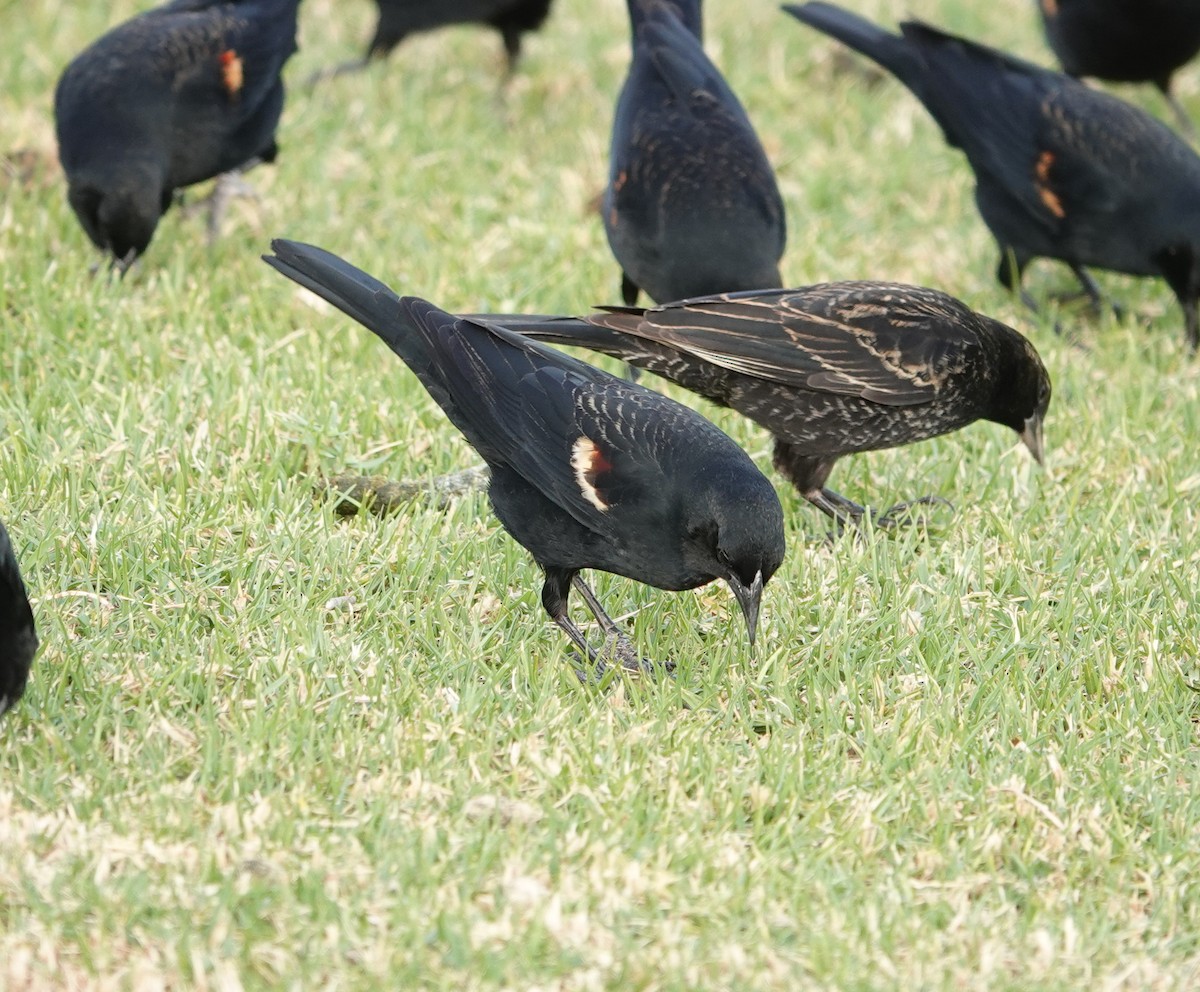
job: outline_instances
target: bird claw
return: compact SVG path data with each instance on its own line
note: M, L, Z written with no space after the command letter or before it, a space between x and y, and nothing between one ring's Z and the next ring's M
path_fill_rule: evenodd
M934 495L929 495L894 505L881 514L876 511L871 512L871 522L876 528L889 530L902 523L912 524L924 524L927 518L923 515L915 516L912 512L913 508L919 506L944 506L949 508L951 512L955 512L954 504L945 498Z
M615 661L626 671L655 678L664 673L670 678L675 679L675 663L670 661L658 662L640 656L629 640L620 633L607 636L604 647L592 659L591 672L587 672L587 664L578 651L571 651L571 656L578 663L574 673L583 685L598 685L602 683L609 669L608 661Z

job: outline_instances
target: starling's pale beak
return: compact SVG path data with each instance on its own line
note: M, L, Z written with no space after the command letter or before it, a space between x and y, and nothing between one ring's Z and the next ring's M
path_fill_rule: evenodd
M747 587L735 576L730 576L727 580L742 610L746 621L751 648L753 648L755 641L764 582L761 570L756 573L752 583Z
M1043 427L1041 413L1035 413L1025 421L1024 429L1020 434L1020 438L1027 447L1039 465L1043 465Z

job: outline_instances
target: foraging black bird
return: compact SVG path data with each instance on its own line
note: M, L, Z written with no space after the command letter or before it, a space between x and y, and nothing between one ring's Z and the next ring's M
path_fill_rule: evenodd
M375 0L379 12L374 34L362 58L318 73L311 77L312 82L365 68L371 61L384 59L410 35L459 24L484 24L500 32L505 49L508 77L512 76L520 59L523 35L538 30L548 16L552 0Z
M846 454L898 446L948 433L983 418L1012 428L1041 463L1044 419L1052 391L1048 374L1032 344L1009 326L974 311L953 297L933 289L878 282L837 282L784 290L725 294L649 308L610 308L578 319L492 315L485 318L540 340L589 348L658 374L714 402L736 410L770 431L775 440L774 463L807 500L842 524L858 520L868 511L824 485L836 461ZM885 522L902 504L877 519Z
M1200 157L1171 130L1141 110L1068 77L913 21L900 24L901 35L892 35L868 21L828 3L812 2L783 9L871 58L898 77L917 96L940 125L949 144L963 150L975 174L977 207L1001 249L998 277L1004 286L1019 291L1024 268L1037 256L1066 261L1093 302L1099 304L1100 292L1085 266L1165 279L1183 306L1188 341L1194 350L1200 342ZM1022 292L1023 302L1036 309L1031 297Z
M1170 89L1174 72L1200 53L1200 0L1037 0L1048 42L1066 73L1076 77L1092 77L1115 82L1151 82L1162 92L1185 130L1192 131L1191 120Z
M784 210L774 173L745 110L701 46L701 0L627 0L632 30L632 61L616 107L610 154L610 174L601 209L609 243L622 271L622 296L627 305L635 304L642 289L657 303L726 291L774 287L781 284L778 266L786 241Z
M39 645L34 619L9 536L4 526L0 522L0 715L11 707L22 697L33 658Z
M116 26L77 56L64 71L54 95L59 154L68 182L69 202L94 245L113 255L113 264L123 272L148 247L161 215L170 207L176 190L277 157L275 135L285 99L280 70L294 51L298 0L176 0ZM208 234L216 236L221 208L231 188L228 180L215 190Z
M409 35L454 24L482 23L499 31L504 44L509 74L513 72L520 57L523 34L540 29L548 15L552 0L376 0L379 16L374 36L369 44L366 59L384 58Z
M763 587L780 565L784 552L782 510L775 490L738 446L703 417L678 403L499 327L453 316L416 297L399 298L381 283L321 248L275 239L267 263L347 313L383 339L409 367L491 469L490 501L504 529L531 553L546 575L541 600L550 617L592 661L603 663L568 614L568 595L573 584L590 608L623 665L639 669L643 663L578 574L584 568L599 568L666 590L691 589L721 578L730 585L743 611L753 645Z

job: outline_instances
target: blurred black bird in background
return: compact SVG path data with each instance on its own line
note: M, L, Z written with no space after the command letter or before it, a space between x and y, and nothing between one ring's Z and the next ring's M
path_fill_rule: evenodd
M1194 350L1200 342L1197 302L1200 297L1200 157L1171 130L1141 110L1065 76L915 22L903 22L900 35L891 34L860 17L828 3L811 2L800 6L784 6L787 12L871 58L896 75L923 103L942 129L947 142L965 153L976 177L976 205L1002 252L997 276L1005 287L1020 291L1023 271L1033 258L1047 257L1066 261L1095 305L1101 302L1100 292L1085 265L1136 275L1163 277L1179 299L1185 315L1187 339ZM1034 301L1022 291L1022 301L1035 310Z
M603 667L603 654L593 649L568 614L568 596L573 585L591 608L617 659L628 668L643 669L645 664L578 574L584 568L598 568L667 590L691 589L720 578L730 585L743 611L753 646L763 587L783 561L784 549L782 510L774 489L741 448L699 414L669 399L499 327L453 316L418 298L399 298L381 283L321 248L275 239L267 263L377 333L409 367L491 469L490 501L503 527L530 552L545 574L541 600L550 617L592 661Z
M114 265L123 272L148 247L161 215L169 208L177 189L276 158L275 134L284 103L281 68L294 51L298 0L176 0L113 28L75 58L60 78L54 98L60 159L68 181L69 202L93 244L112 255ZM210 241L218 232L221 210L234 185L226 179L214 189L209 225Z
M39 644L36 632L34 619L9 536L4 526L0 522L0 715L12 707L23 694L31 664Z
M699 298L648 309L610 308L578 319L491 314L484 318L543 341L589 348L650 371L755 421L775 437L774 464L809 502L841 523L856 522L868 511L824 485L837 459L847 454L897 446L941 435L983 418L1013 428L1040 464L1043 451L1042 423L1052 394L1049 377L1033 345L1009 326L975 312L950 295L931 289L879 282L838 282L770 292L748 292ZM903 504L874 519L881 523L909 504Z
M617 103L611 142L609 179L601 207L609 244L622 270L622 298L631 306L642 289L657 303L726 291L780 286L778 265L786 240L784 209L770 163L741 104L703 50L700 0L627 0L632 32L632 61Z
M512 77L520 58L523 34L539 29L548 16L552 0L374 0L379 12L374 34L363 57L314 74L309 80L310 84L345 73L364 69L371 61L385 59L409 35L454 25L479 23L492 27L501 34L506 55L507 76Z
M1193 129L1190 118L1170 90L1173 73L1200 53L1200 0L1037 0L1048 42L1066 73L1076 77L1092 77L1115 82L1151 82L1163 93L1182 126L1189 134Z

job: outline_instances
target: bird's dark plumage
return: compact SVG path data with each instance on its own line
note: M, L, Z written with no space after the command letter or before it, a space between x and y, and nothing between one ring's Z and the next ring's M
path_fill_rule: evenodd
M384 58L409 35L454 24L482 23L492 27L502 35L510 74L514 70L520 56L523 34L537 30L547 18L552 0L375 0L380 12L375 32L367 51L367 59Z
M34 618L7 531L0 523L0 715L13 706L23 694L31 664L38 647Z
M1002 250L998 276L1005 285L1019 290L1023 269L1036 256L1062 260L1072 268L1088 295L1098 301L1099 293L1084 266L1165 279L1183 306L1189 344L1200 344L1197 302L1200 297L1200 156L1165 126L1141 110L1065 76L915 22L901 24L901 35L894 35L832 4L814 2L783 9L864 54L891 71L920 99L944 131L947 142L965 152L976 178L976 205Z
M717 292L779 286L778 264L786 241L784 210L770 163L740 102L702 49L700 0L628 0L632 31L632 62L617 104L611 142L609 182L602 201L603 218L609 243L622 270L624 302L634 304L640 289L658 303Z
M281 68L294 51L298 0L178 0L147 12L109 31L73 60L60 78L54 99L60 157L68 182L70 203L90 239L124 268L146 250L161 216L169 207L176 190L260 161L273 161L276 153L275 133L284 102Z
M1047 40L1066 73L1077 77L1088 76L1116 82L1151 82L1166 96L1183 125L1190 129L1190 120L1171 92L1171 78L1176 71L1200 52L1200 0L1036 0L1043 22Z
M875 282L840 282L769 292L749 292L694 299L649 309L613 308L578 319L493 315L486 318L541 340L586 347L655 373L754 420L775 436L775 464L811 503L839 520L861 516L862 508L824 486L837 458L850 453L891 447L944 434L985 418L1016 430L1040 462L1042 453L1042 422L1052 393L1049 378L1032 344L1008 326L977 313L947 294L926 288Z
M598 568L669 590L691 589L719 578L729 583L743 608L753 642L761 590L784 558L782 510L773 488L736 444L704 418L680 404L504 329L451 315L420 299L396 297L387 287L335 256L311 246L276 239L266 262L324 298L380 336L406 363L491 469L490 500L504 528L531 553L545 573L542 604L580 649L595 656L567 614L567 597L574 583L609 636L618 631L577 575L584 568ZM633 664L631 650L621 660Z

